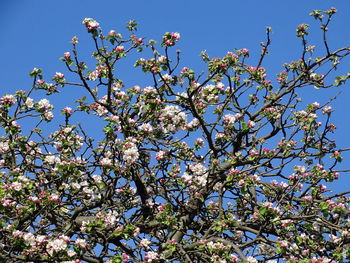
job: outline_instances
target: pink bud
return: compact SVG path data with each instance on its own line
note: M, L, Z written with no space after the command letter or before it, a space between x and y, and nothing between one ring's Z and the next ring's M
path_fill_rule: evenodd
M123 52L124 50L124 46L117 46L115 49L116 52Z
M70 56L70 52L65 52L64 55L65 60L66 59L70 59L71 55Z

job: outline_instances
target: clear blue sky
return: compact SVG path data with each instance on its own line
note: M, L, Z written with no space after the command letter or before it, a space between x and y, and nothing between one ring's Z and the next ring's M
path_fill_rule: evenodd
M320 45L320 32L312 17L307 16L312 9L327 9L334 6L339 11L330 27L330 45L333 49L350 44L350 0L296 0L292 1L270 0L218 0L214 1L204 0L176 0L172 1L148 0L121 1L115 0L101 0L97 1L87 0L0 0L0 21L1 27L0 42L1 57L0 62L1 86L1 94L14 92L19 89L28 90L32 83L27 73L34 67L39 67L45 70L47 81L57 70L66 73L63 63L57 60L66 51L70 51L70 38L76 34L80 40L80 53L88 57L88 51L91 46L85 29L81 22L86 17L95 18L106 32L112 29L124 31L126 21L134 19L139 22L139 35L158 40L165 31L177 31L181 33L181 41L178 47L182 50L182 66L203 70L199 56L200 51L205 50L212 56L220 56L235 48L250 48L254 61L254 52L260 49L259 43L265 40L265 26L273 27L271 53L265 65L273 74L279 70L282 63L297 59L301 51L300 40L295 37L296 26L301 23L308 23L312 25L310 40L310 44ZM350 143L348 136L350 129L348 114L350 110L349 100L350 96L350 84L338 90L317 91L312 88L303 97L305 102L319 101L324 102L342 89L342 93L332 105L336 110L334 121L338 125L337 135L338 145L348 147ZM120 69L121 74L120 78L127 80L127 85L144 84L144 79L138 82L139 75L131 68ZM57 101L51 101L61 107L68 106L77 94L81 95L81 90L72 89ZM342 73L350 67L349 59L342 69Z

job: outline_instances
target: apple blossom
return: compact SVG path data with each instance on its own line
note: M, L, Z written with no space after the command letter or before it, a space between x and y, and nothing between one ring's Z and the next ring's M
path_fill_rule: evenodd
M88 30L88 32L91 32L99 27L99 23L92 18L85 18L82 23L83 24L85 25Z
M38 110L42 111L45 110L52 109L52 105L48 102L50 101L46 99L41 99L37 104Z
M116 52L123 52L124 50L124 46L117 46L115 49Z
M70 52L65 52L63 57L66 59L70 59L71 55Z
M135 162L139 157L139 153L136 144L133 142L126 142L124 145L124 154L123 159L127 164L131 164Z
M145 258L145 262L157 262L159 259L158 254L157 252L149 251L150 252L146 252Z
M0 98L1 103L6 105L11 106L15 104L15 96L11 95L7 94L9 95L6 95Z
M34 102L33 99L28 97L25 102L26 107L31 108L35 107L34 106Z

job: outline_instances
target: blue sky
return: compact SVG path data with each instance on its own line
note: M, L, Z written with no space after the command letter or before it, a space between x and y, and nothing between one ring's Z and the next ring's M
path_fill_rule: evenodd
M93 1L89 0L62 0L58 1L42 0L0 0L0 24L2 24L0 39L1 57L0 61L1 87L1 94L14 92L19 89L28 90L33 82L28 75L33 67L43 68L48 81L56 71L66 73L63 63L57 59L65 52L70 50L70 38L76 34L80 39L79 52L88 59L92 45L85 28L81 23L85 17L92 17L98 21L106 33L111 29L125 32L125 23L131 19L138 20L138 35L159 41L165 31L181 32L181 40L178 46L182 51L182 66L198 69L204 69L198 54L205 49L211 57L220 56L235 48L247 48L251 50L252 63L256 60L260 42L265 40L265 26L271 26L273 30L270 54L265 65L269 69L268 73L274 74L281 69L281 63L297 59L301 52L300 40L295 37L295 30L298 24L303 23L311 24L310 44L320 45L321 35L317 24L308 14L313 9L327 9L334 6L339 11L330 27L330 48L334 49L350 44L350 2L346 0L296 0L292 1L270 0L249 0L243 1L229 0L203 1L187 0L166 1L154 0L145 1L141 0L128 1L108 0ZM311 88L303 95L304 102L325 101L342 90L342 93L332 105L336 111L333 119L338 127L337 134L338 145L346 147L350 145L348 138L350 127L348 118L350 93L349 84L341 88L324 91ZM146 84L148 79L130 67L120 69L121 79L125 79L127 85ZM72 88L52 102L60 107L72 105L71 101L81 95L82 90ZM350 67L349 59L340 69L340 73L346 72ZM337 182L337 188L345 187Z

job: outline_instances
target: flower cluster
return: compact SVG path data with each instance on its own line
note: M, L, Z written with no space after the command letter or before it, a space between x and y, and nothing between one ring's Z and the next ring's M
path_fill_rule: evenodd
M99 23L95 20L92 18L85 18L82 23L84 25L85 25L88 31L88 32L92 32L94 31L99 27Z
M242 118L242 114L240 113L238 113L234 115L232 114L228 114L223 117L223 123L225 127L229 128L233 126L236 122Z
M1 104L6 107L9 107L15 104L15 100L16 100L14 95L10 95L9 94L5 95L2 97L0 99Z
M88 76L89 80L94 81L99 78L101 78L106 77L107 73L107 67L103 65L98 65L95 70L89 73Z
M296 32L297 30L297 37L305 37L303 36L308 35L307 28L308 30L309 26L308 24L301 24L297 27Z
M178 106L174 106L168 105L161 110L158 118L160 122L160 126L162 130L163 133L174 133L180 129L184 129L187 120L187 116L185 112L183 112Z
M178 42L180 39L180 34L177 32L166 32L162 38L162 45L167 47L174 46L176 42Z
M141 58L136 61L134 65L135 67L139 67L140 66L144 72L150 72L154 74L159 73L163 70L166 70L168 65L168 58L164 56L160 56L157 58L153 58L147 59ZM167 75L166 75L162 77L164 78L165 76L165 80L170 81L171 76Z
M214 85L210 84L203 87L200 91L201 100L202 98L206 103L213 104L218 103L219 99L219 95L224 93L225 89L224 88L224 84L221 82L219 82Z
M73 152L80 150L80 149L83 145L84 138L77 134L76 130L74 126L69 126L64 128L63 128L58 131L55 132L50 136L55 140L54 145L55 147L59 152L67 154L73 154Z
M128 138L123 145L123 159L125 162L125 163L129 165L134 163L138 160L139 156L139 152L137 146L137 140L133 138Z

